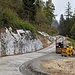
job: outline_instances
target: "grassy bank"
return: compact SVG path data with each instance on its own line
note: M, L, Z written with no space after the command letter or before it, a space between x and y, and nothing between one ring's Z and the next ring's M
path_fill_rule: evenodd
M71 42L71 43L75 48L75 40L70 38L67 38L67 40Z
M50 25L43 24L41 25L34 25L34 26L37 30L42 32L42 31L49 34L50 35L56 34L57 33L56 29L50 26Z

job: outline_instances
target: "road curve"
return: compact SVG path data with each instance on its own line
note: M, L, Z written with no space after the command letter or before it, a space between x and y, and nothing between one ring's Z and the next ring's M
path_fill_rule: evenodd
M19 68L22 64L34 59L39 57L42 56L49 54L50 52L54 52L55 50L55 43L53 43L53 44L46 48L39 51L25 54L19 55L9 56L5 57L1 57L0 60L0 75L24 75L20 72ZM27 73L26 75L28 75ZM30 73L29 75L31 75ZM32 75L33 75L33 74L32 73ZM38 75L39 75L39 74L38 73Z
M25 63L20 66L20 71L21 71L23 75L45 75L49 74L45 72L41 69L40 64L41 60L45 60L49 59L47 60L54 59L60 59L69 58L67 57L62 57L61 54L57 54L54 52L50 53L49 53L45 55L38 58L32 60Z
M47 75L48 74L41 70L41 68L40 68L40 62L41 60L47 60L47 59L59 59L59 58L63 58L63 57L61 57L61 55L54 53L55 52L55 42L50 46L42 50L37 52L37 53L42 53L42 54L45 54L37 58L32 60L25 63L20 66L20 70L23 75ZM62 41L62 38L59 38L58 41ZM53 52L53 53L52 53Z

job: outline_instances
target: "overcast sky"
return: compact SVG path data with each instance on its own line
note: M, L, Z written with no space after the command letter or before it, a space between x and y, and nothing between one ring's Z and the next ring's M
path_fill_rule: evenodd
M67 5L68 1L69 2L71 3L72 11L74 11L75 5L75 0L52 0L52 1L55 6L55 14L58 16L56 17L58 21L59 19L61 14L65 14L65 9ZM47 0L43 0L45 1Z

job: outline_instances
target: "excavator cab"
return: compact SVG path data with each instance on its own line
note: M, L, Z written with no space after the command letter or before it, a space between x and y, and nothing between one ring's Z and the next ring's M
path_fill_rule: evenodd
M64 43L63 36L62 39L59 43L57 38L56 41L56 52L57 54L61 54L63 56L70 56L74 55L74 50L72 44L73 43L68 44Z
M56 53L61 54L62 49L64 46L65 45L61 42L56 42Z

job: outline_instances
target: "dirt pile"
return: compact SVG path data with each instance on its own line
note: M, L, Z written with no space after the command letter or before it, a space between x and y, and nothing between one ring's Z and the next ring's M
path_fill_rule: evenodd
M41 66L42 70L46 72L51 75L75 75L75 58L67 58L69 59L64 59L50 60L42 60L41 62Z
M44 48L48 47L51 43L49 40L44 37L40 35L38 35L38 37L42 43L42 44Z

